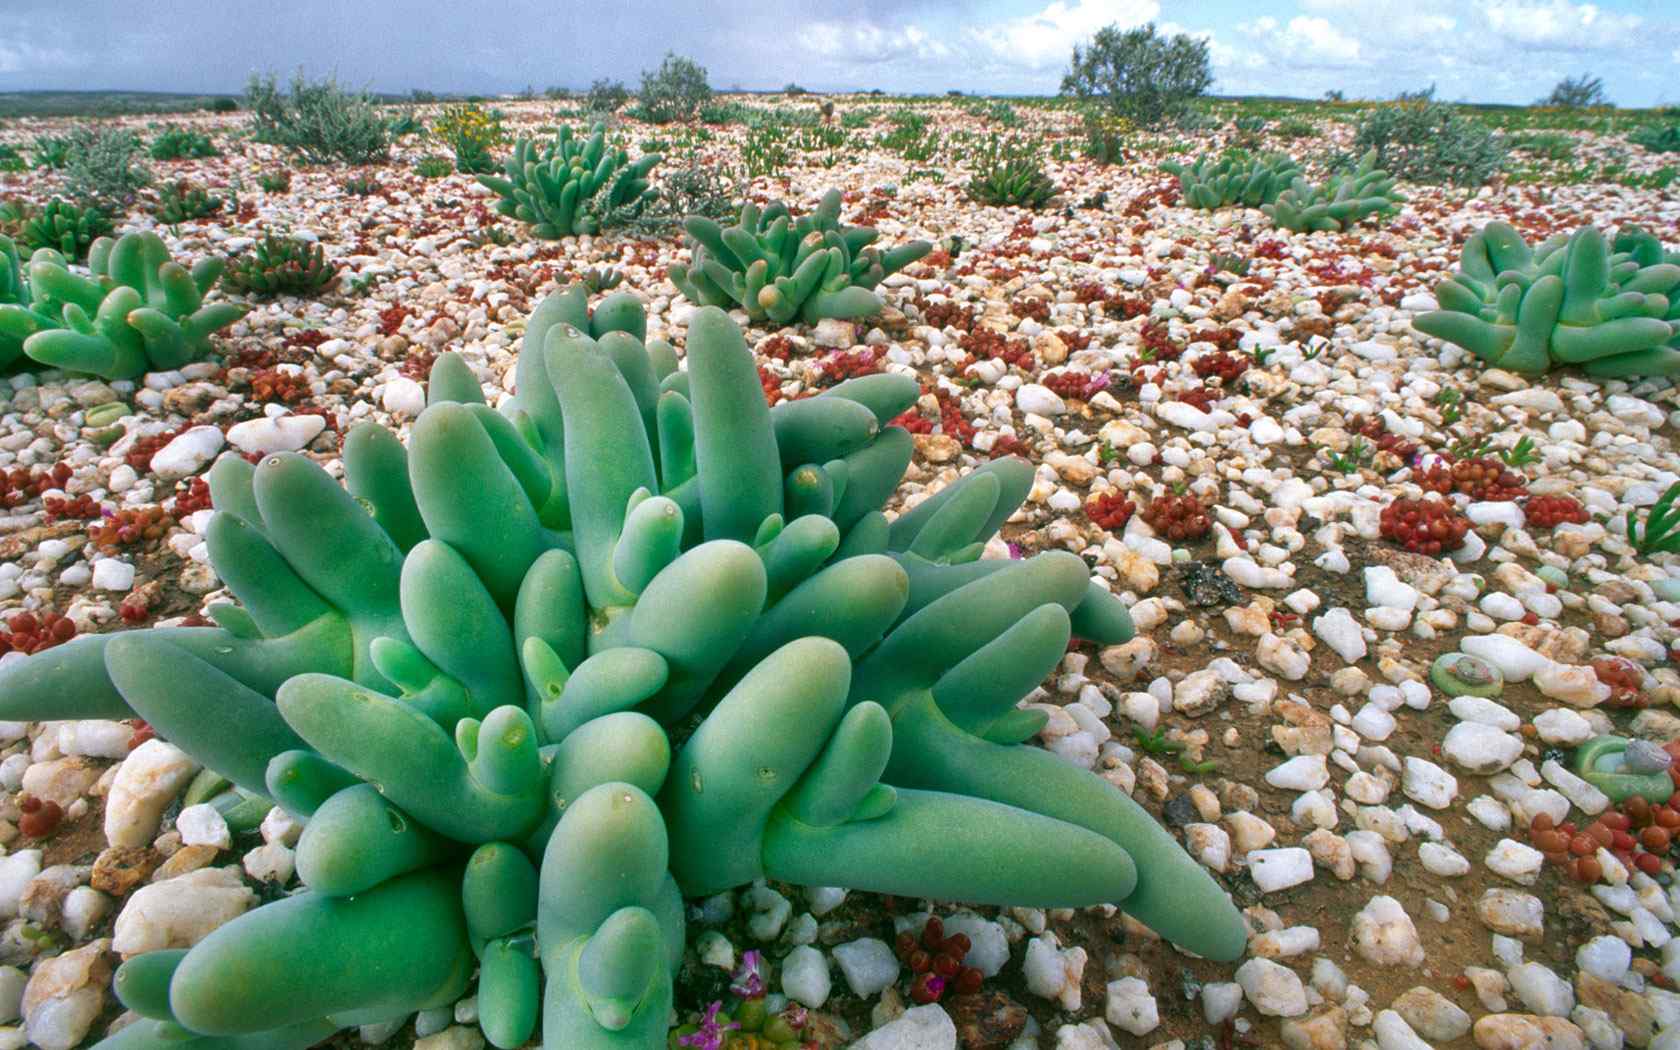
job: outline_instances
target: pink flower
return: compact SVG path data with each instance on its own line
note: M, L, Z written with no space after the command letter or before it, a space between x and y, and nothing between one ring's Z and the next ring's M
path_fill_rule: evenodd
M721 1001L713 1001L708 1007L696 1033L678 1037L677 1042L679 1046L694 1048L698 1050L722 1050L726 1032L741 1027L735 1021L720 1026L717 1016L721 1008Z
M744 952L740 964L732 975L733 981L729 990L737 996L744 999L755 999L763 996L766 992L766 985L762 974L763 964L762 954L755 949Z

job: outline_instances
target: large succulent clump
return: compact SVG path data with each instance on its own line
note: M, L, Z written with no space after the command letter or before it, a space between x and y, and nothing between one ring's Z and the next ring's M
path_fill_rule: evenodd
M112 232L112 223L102 210L93 206L80 206L59 198L54 198L38 211L19 199L0 204L0 229L9 229L26 249L52 248L71 261L85 260L93 241Z
M1554 237L1532 249L1509 223L1491 222L1465 242L1459 269L1435 290L1441 309L1418 316L1413 323L1418 331L1465 347L1492 366L1534 375L1558 366L1576 365L1591 375L1609 378L1680 374L1680 254L1666 253L1655 236L1635 226L1621 229L1612 243L1593 226Z
M281 234L268 233L243 251L228 259L224 285L234 291L257 297L272 297L280 295L310 296L329 289L338 280L339 266L327 259L324 248L319 243Z
M764 878L997 905L1080 906L1116 902L1191 951L1228 960L1245 948L1244 923L1222 890L1147 813L1107 781L1025 742L1045 718L1015 705L1057 665L1073 635L1114 643L1132 634L1125 608L1064 551L1013 561L977 557L1032 484L1027 463L998 459L890 521L881 511L912 456L909 433L885 424L916 399L914 380L878 374L769 409L741 333L720 309L701 309L688 328L686 372L669 345L645 341L645 317L633 297L615 293L591 313L577 287L540 303L526 330L515 398L494 412L459 357L442 356L408 444L368 422L346 436L343 487L305 456L224 457L211 470L210 560L239 603L210 609L218 628L162 628L80 638L0 671L0 719L141 717L212 770L308 820L295 857L304 891L237 917L190 949L131 957L115 978L123 1002L145 1017L103 1045L209 1047L248 1035L270 1050L311 1045L336 1030L455 1001L477 964L479 1021L494 1046L519 1047L541 1026L544 1046L574 1050L664 1047L684 937L684 900Z
M871 247L878 234L874 228L840 224L841 194L831 189L810 214L795 218L783 202L762 208L750 203L743 204L737 225L725 228L713 219L693 215L684 222L693 244L693 260L690 266L672 265L669 276L681 292L696 304L744 309L752 320L786 324L798 318L810 324L825 318L848 319L878 314L883 304L873 290L884 278L928 254L931 244L916 240L885 252Z
M208 353L210 335L243 317L245 308L229 303L204 304L204 296L222 273L221 260L203 258L190 270L172 259L161 238L149 233L129 233L116 240L100 237L89 250L90 279L71 273L66 257L49 247L36 250L26 267L19 267L16 250L8 240L0 249L0 268L8 271L0 280L0 368L7 368L24 355L40 364L110 378L135 378L149 371L177 368Z
M1279 155L1255 156L1235 149L1220 156L1207 155L1188 166L1170 162L1161 165L1164 170L1178 177L1183 201L1189 207L1206 210L1240 206L1255 207L1273 203L1303 171L1293 159Z
M1383 216L1395 213L1404 199L1395 188L1395 178L1376 166L1377 154L1373 149L1365 155L1353 170L1334 173L1324 184L1313 184L1298 176L1291 181L1289 188L1281 192L1271 204L1262 205L1262 209L1278 226L1297 232L1322 231L1341 231L1371 216Z
M596 124L587 140L574 137L571 127L563 125L547 148L540 151L534 141L520 137L504 165L505 177L479 174L478 181L501 197L496 209L503 215L531 224L535 237L555 239L576 234L595 234L619 212L633 209L655 198L647 177L662 155L648 152L632 164L625 149L606 149L604 124Z

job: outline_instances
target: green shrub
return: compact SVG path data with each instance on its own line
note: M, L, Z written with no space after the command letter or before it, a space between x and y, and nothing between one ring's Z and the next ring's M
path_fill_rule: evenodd
M373 195L379 191L379 186L376 180L367 174L358 174L351 177L341 184L341 188L348 194L363 197Z
M372 99L365 94L345 92L333 78L311 83L299 72L293 76L289 93L282 94L273 75L252 75L246 88L246 108L252 113L252 128L258 140L284 148L309 163L343 163L359 165L385 162L389 156L389 135Z
M1082 114L1084 140L1082 151L1085 156L1101 164L1118 164L1124 160L1125 137L1132 129L1131 121L1094 109L1085 109Z
M1006 139L994 135L977 153L974 162L974 174L967 187L969 196L980 203L997 206L1017 206L1035 209L1043 207L1058 192L1058 188L1044 171L1039 153L1030 141L1012 136Z
M644 71L638 98L640 109L645 119L655 123L666 123L692 119L712 94L705 69L690 59L668 51L659 68L653 71Z
M1370 110L1357 124L1353 152L1358 156L1375 149L1379 166L1401 178L1424 183L1445 183L1467 187L1480 186L1505 167L1507 147L1504 138L1476 119L1460 115L1452 105L1434 100L1433 87L1425 91L1402 94L1396 101Z
M623 106L628 99L629 93L621 81L599 78L592 83L585 96L585 107L588 111L601 114L615 112Z
M154 138L149 147L149 154L153 160L167 161L188 158L203 158L216 156L218 152L207 135L178 125L166 125Z
M1583 108L1602 107L1612 105L1606 95L1602 78L1582 74L1578 77L1566 77L1557 83L1549 96L1538 101L1535 105L1568 108Z
M69 153L69 138L62 136L38 136L33 142L31 148L35 167L39 169L61 169L67 164Z
M492 149L503 144L508 137L499 112L487 111L477 103L464 103L445 107L442 114L432 125L431 134L451 147L454 155L456 171L469 174L491 173L497 169L491 153Z
M790 83L783 88L783 94L787 95L796 96L809 94L808 90L796 83Z
M1509 149L1532 153L1554 161L1564 162L1572 159L1576 149L1575 141L1565 133L1554 131L1550 132L1529 132L1511 136L1506 139Z
M1117 24L1102 28L1085 47L1075 46L1069 70L1063 78L1060 92L1084 99L1105 99L1115 112L1142 126L1157 126L1181 116L1192 99L1204 94L1213 82L1207 41L1184 35L1162 36L1151 22L1143 27L1122 31Z
M1672 152L1680 152L1680 124L1661 125L1655 124L1647 124L1639 127L1627 136L1629 142L1651 152L1665 153Z
M0 143L0 171L7 172L19 172L27 170L29 163L20 150L14 145Z
M425 131L425 126L412 112L404 112L399 115L386 119L386 129L392 140L398 140L410 134L419 134Z
M116 128L98 128L80 127L70 133L64 172L64 186L69 195L79 203L96 205L108 212L119 212L134 200L138 192L151 184L152 174L136 156L141 150L140 140L134 133Z
M230 97L222 96L213 100L207 108L214 113L228 113L237 112L240 107L238 101Z
M1278 136L1290 139L1297 139L1311 137L1316 134L1316 127L1309 121L1298 117L1286 120L1280 121L1274 130Z
M705 124L717 126L748 123L752 115L752 109L744 104L733 100L710 100L698 109L699 120Z
M264 172L258 175L257 181L260 188L267 193L284 193L289 191L291 184L291 173L283 168L274 171Z
M422 158L415 164L415 171L422 177L428 179L434 179L446 177L455 170L455 163L448 157L434 155Z

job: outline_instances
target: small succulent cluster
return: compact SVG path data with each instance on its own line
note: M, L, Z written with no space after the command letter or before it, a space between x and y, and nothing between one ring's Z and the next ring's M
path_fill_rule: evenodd
M1195 540L1207 536L1213 524L1207 509L1196 496L1185 494L1163 494L1155 497L1141 512L1142 519L1157 533L1175 542Z
M1220 156L1206 155L1189 166L1170 161L1162 165L1163 169L1178 178L1183 201L1189 207L1208 210L1239 206L1258 207L1276 202L1278 198L1303 172L1294 160L1282 155L1255 156L1244 151L1232 150Z
M1341 231L1371 216L1386 216L1395 213L1404 199L1395 189L1395 179L1385 171L1376 167L1377 153L1368 151L1353 170L1334 173L1324 184L1311 184L1298 175L1273 203L1262 205L1262 209L1278 226L1297 232L1322 231Z
M100 237L89 250L90 279L71 273L65 256L49 248L37 249L24 269L10 240L0 237L0 368L8 368L23 355L40 364L108 378L133 378L150 371L177 368L208 353L210 335L244 316L245 308L227 303L204 304L203 298L223 271L220 259L203 258L190 270L171 259L166 245L153 233L129 233L116 240Z
M260 173L257 178L258 187L266 193L284 193L289 191L291 186L291 172L285 169L277 169Z
M185 180L166 184L160 194L160 200L153 213L158 222L168 226L206 218L224 210L229 200L212 194L201 185Z
M67 136L43 136L35 137L31 147L33 164L36 168L46 170L56 170L64 168L70 157L71 142Z
M879 233L873 228L840 224L841 194L831 189L811 213L796 218L781 201L762 208L750 202L742 205L737 225L726 227L704 216L690 216L684 224L694 246L691 265L672 265L668 275L680 291L695 304L744 309L752 320L783 325L798 319L810 324L824 318L853 319L878 313L883 305L874 290L881 280L931 252L930 243L916 240L884 252L871 246Z
M1410 551L1434 557L1455 550L1462 545L1470 527L1469 521L1455 510L1450 502L1435 498L1421 499L1397 499L1384 508L1379 519L1379 533Z
M1417 316L1412 325L1420 332L1462 346L1492 366L1534 375L1571 364L1594 376L1614 378L1680 374L1680 253L1666 252L1655 236L1637 227L1623 227L1612 241L1593 226L1557 236L1532 249L1511 225L1493 221L1466 241L1458 270L1435 289L1440 309Z
M215 628L152 628L76 638L0 669L0 718L139 718L240 790L307 820L295 854L303 891L252 909L188 948L134 955L115 976L119 998L142 1017L106 1047L159 1045L306 1048L340 1029L457 1001L477 968L478 1023L496 1048L520 1047L535 1035L564 1050L639 1050L720 1045L729 1022L714 1008L685 1036L668 1031L685 939L685 901L766 879L995 905L1082 907L1111 901L1199 956L1229 961L1244 952L1248 931L1227 894L1157 821L1112 783L1026 741L1044 728L1045 714L1016 705L1059 665L1074 634L1110 645L1132 636L1126 608L1065 550L1017 560L978 557L1033 485L1024 460L995 459L890 521L882 512L912 459L910 433L889 424L920 395L912 378L873 374L771 409L742 333L719 308L699 309L687 328L686 371L669 345L645 341L646 316L635 296L615 292L592 310L579 286L541 302L526 326L513 400L496 412L459 356L440 355L408 444L371 422L345 436L343 485L305 455L225 456L210 470L209 560L240 604L211 607ZM963 942L923 936L930 974L964 980ZM752 1045L783 1045L803 1019L784 1016Z
M71 261L85 260L92 243L113 231L112 223L103 211L94 205L82 206L56 197L38 211L22 200L11 200L0 206L0 231L10 236L28 252L49 247Z
M1036 150L1020 140L994 137L978 154L974 163L974 174L967 186L969 197L986 205L1023 207L1035 210L1044 207L1060 189L1044 170L1042 160Z
M272 233L268 233L246 250L228 259L224 282L231 290L254 296L267 297L282 295L307 296L319 293L333 285L338 275L338 265L327 260L320 243Z
M504 166L505 177L479 175L478 181L502 197L496 208L501 214L531 224L533 235L546 240L578 234L592 234L616 220L618 213L631 212L655 199L647 176L662 157L657 153L646 153L632 164L625 149L606 149L604 124L597 124L587 139L575 137L570 126L562 126L551 143L541 152L533 140L519 138Z
M188 158L204 158L216 156L218 152L209 137L203 133L177 125L167 125L151 141L148 152L152 159L164 161Z

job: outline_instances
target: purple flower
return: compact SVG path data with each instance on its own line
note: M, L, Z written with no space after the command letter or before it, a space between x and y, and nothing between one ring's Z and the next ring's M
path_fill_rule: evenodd
M762 974L763 962L761 954L756 950L744 951L740 964L732 975L733 981L729 990L737 996L744 999L755 999L763 996L766 992L766 985Z
M720 1026L717 1016L721 1008L721 1001L713 1001L708 1007L696 1033L678 1037L677 1042L679 1046L694 1048L698 1050L722 1050L726 1032L740 1028L736 1021Z

